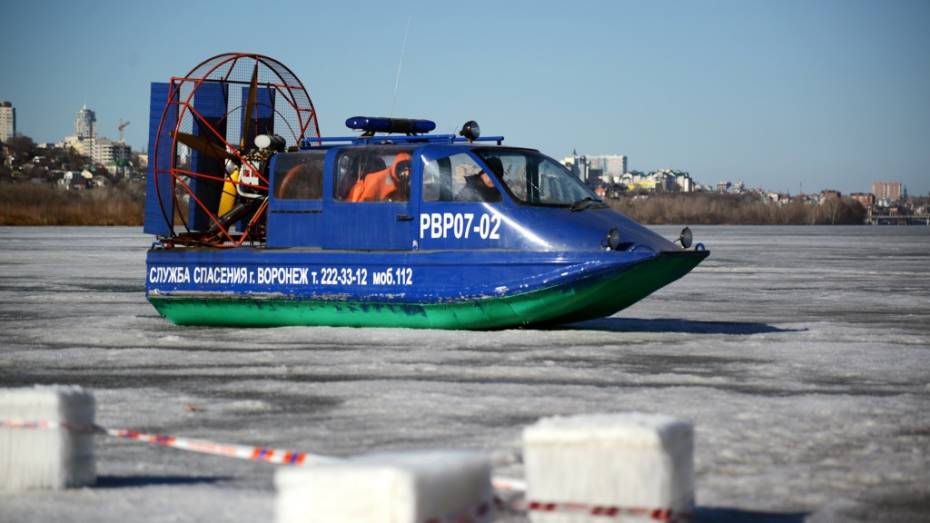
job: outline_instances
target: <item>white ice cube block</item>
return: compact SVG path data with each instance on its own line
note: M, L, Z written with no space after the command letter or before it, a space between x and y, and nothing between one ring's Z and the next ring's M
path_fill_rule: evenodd
M92 433L71 431L61 428L0 428L0 490L55 489L88 485L96 482L96 471L94 453L94 437ZM95 402L92 393L76 386L37 386L32 388L0 389L0 420L34 422L62 422L85 426L93 425L95 418Z
M338 463L279 469L275 476L276 493L275 523L339 522L344 523L439 523L464 521L489 522L493 516L493 492L490 481L490 461L486 454L473 451L414 451L410 452L368 455Z
M689 422L662 415L634 413L545 418L524 429L524 461L527 486L527 500L548 503L574 502L592 506L688 512L692 511L694 496L693 473L693 429ZM604 521L603 516L586 516L582 513L530 511L532 522L565 522ZM651 517L623 514L623 521L655 521Z

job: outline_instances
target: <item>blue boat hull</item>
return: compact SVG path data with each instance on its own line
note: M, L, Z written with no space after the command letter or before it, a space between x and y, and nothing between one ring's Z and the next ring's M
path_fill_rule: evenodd
M679 251L658 254L646 248L632 251L518 253L496 250L460 252L452 251L365 252L306 249L180 249L155 249L148 253L147 297L163 315L181 324L274 326L279 325L330 325L484 329L575 321L609 315L689 272L707 253Z

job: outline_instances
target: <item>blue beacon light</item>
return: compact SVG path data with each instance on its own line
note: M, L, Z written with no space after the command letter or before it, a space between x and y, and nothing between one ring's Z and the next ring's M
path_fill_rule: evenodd
M348 128L362 131L368 134L372 134L377 132L388 133L397 133L416 134L427 133L434 130L436 126L435 122L423 119L411 119L380 117L370 117L356 116L347 119L345 123Z

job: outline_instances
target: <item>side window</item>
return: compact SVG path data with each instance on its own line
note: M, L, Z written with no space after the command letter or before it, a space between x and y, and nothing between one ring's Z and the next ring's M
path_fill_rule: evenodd
M505 165L505 181L517 198L523 201L527 201L527 168L525 158L520 157L509 157L510 162Z
M275 164L274 181L274 196L278 199L290 199L319 200L322 196L324 156L326 152L320 151L306 153L282 154L278 156Z
M496 202L501 200L500 194L492 182L491 174L487 173L466 153L460 153L430 161L425 164L423 175L423 201L458 201L481 202Z
M406 150L365 147L345 150L339 154L336 161L337 167L334 198L338 200L352 202L382 202L386 201L403 202L409 200L409 180L411 168L411 154Z

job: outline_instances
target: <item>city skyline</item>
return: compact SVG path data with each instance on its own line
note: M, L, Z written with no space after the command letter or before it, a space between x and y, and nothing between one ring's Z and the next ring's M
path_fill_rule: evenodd
M480 1L462 5L358 3L352 6L280 4L262 10L261 22L249 27L255 45L243 41L229 24L211 24L187 31L193 20L217 19L219 4L190 5L171 2L159 9L105 2L88 6L51 2L5 8L13 23L0 57L0 97L17 107L17 131L41 142L57 142L73 132L74 114L85 104L97 113L98 135L116 137L119 120L130 121L125 140L137 150L146 148L149 83L181 75L206 57L230 50L254 51L280 59L304 81L318 109L323 135L345 135L344 118L360 113L433 118L442 132L454 132L467 119L477 119L486 134L504 134L507 144L537 148L557 159L575 150L590 154L617 153L630 156L630 168L645 171L670 167L688 171L704 184L735 180L777 191L836 189L846 193L868 191L873 180L900 180L912 195L930 193L930 153L924 145L930 133L930 59L924 51L930 47L930 4L920 2L873 3L840 1L763 3L719 2L708 5L596 3L574 10L547 3L498 5ZM226 12L248 12L254 4L224 5ZM41 21L41 29L30 28L29 20Z

